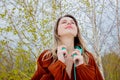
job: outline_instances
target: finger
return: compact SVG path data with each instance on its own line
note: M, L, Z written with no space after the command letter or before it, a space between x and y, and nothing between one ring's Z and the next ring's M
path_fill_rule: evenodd
M67 54L67 50L65 45L61 45L59 48L60 52L62 52L65 57Z
M79 55L80 54L81 56L81 54L80 50L76 49L75 50L78 54Z
M64 45L62 45L57 47L59 48L57 49L62 50L66 50L66 46Z
M77 55L82 55L79 53L80 52L76 50L72 52L71 55L73 57Z
M80 60L79 56L74 56L73 60L76 65L79 64Z
M61 50L58 52L57 53L58 56L63 56L65 58L67 55L67 51L65 50Z

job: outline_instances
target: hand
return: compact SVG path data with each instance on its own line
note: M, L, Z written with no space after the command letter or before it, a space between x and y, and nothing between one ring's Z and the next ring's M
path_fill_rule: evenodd
M76 67L84 63L83 57L80 52L79 50L75 49L76 50L72 52L71 55L73 57L73 61L76 66Z
M67 47L63 45L59 46L58 45L57 52L58 60L59 60L64 63L65 63L65 58L67 55L68 54L66 49L62 50L63 46L65 48Z

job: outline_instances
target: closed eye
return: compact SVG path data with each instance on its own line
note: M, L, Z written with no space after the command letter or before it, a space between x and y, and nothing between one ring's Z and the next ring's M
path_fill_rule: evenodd
M65 21L64 21L60 23L62 23L63 24L67 22Z
M73 24L75 24L75 22L73 21L70 22Z

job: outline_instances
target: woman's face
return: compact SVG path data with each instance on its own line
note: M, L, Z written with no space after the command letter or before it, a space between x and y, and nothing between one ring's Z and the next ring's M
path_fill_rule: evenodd
M59 21L58 28L58 35L61 36L71 36L75 37L77 34L77 27L73 19L69 17L64 17Z

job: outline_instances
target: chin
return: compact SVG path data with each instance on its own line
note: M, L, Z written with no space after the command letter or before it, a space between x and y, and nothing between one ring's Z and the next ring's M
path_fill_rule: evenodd
M73 31L69 31L65 33L71 35L76 36L77 33Z
M77 34L70 32L68 32L61 35L62 36L70 36L75 37L76 35Z

